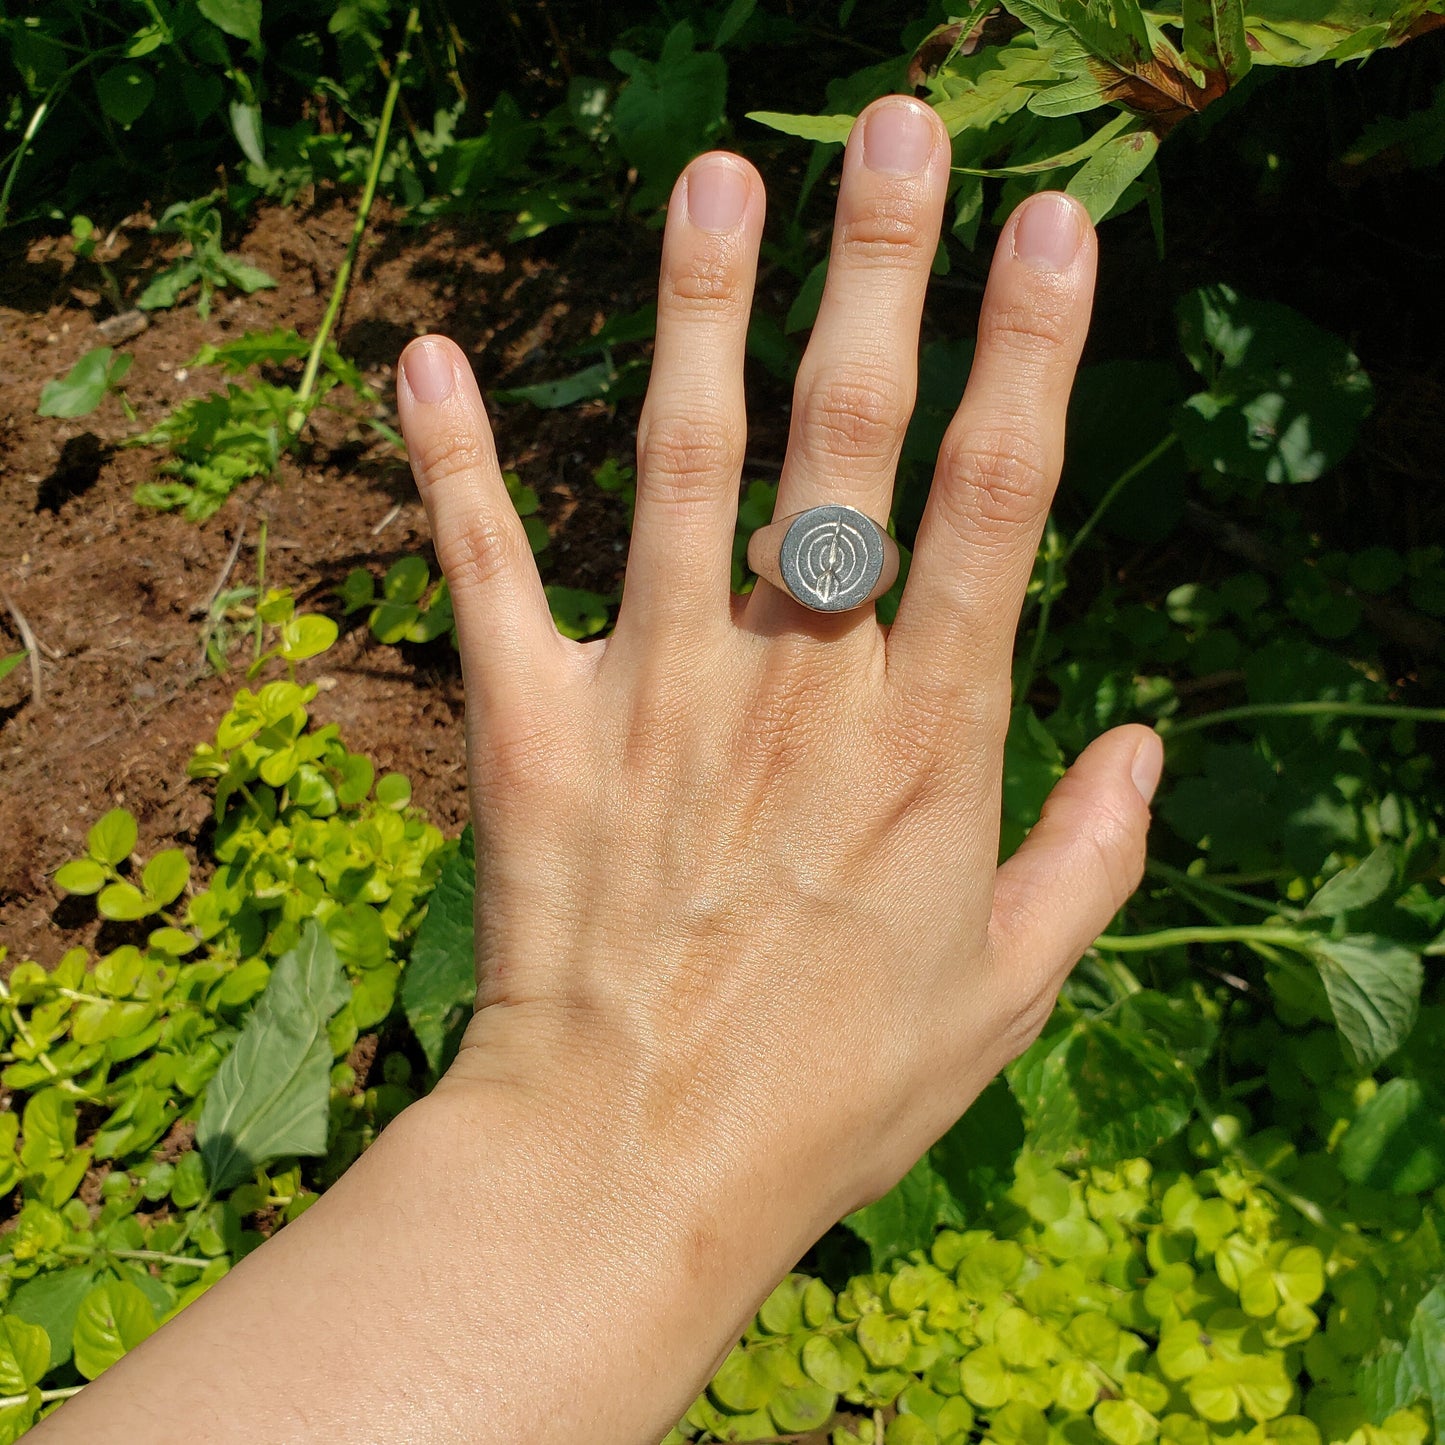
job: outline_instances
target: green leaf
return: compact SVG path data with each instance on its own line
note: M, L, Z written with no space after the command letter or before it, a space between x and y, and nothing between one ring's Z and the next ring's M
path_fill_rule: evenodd
M1312 936L1305 945L1321 976L1329 1004L1348 1056L1361 1072L1371 1072L1403 1043L1414 1025L1424 975L1420 956L1400 943L1376 935L1356 934L1339 939Z
M1112 137L1093 154L1068 182L1067 193L1082 202L1096 226L1111 214L1129 186L1148 167L1158 149L1158 139L1152 130L1142 129Z
M980 1213L1012 1176L1014 1164L1025 1137L1023 1120L1018 1103L1002 1079L996 1079L987 1086L965 1113L931 1150L929 1160L965 1213Z
M855 115L810 115L757 111L747 113L746 118L783 133L814 142L842 144L846 142L857 119Z
M1395 881L1396 873L1395 863L1396 849L1383 843L1358 863L1342 870L1329 879L1311 898L1304 911L1312 915L1334 917L1368 905L1378 900Z
M184 890L190 875L190 866L185 854L180 848L171 848L156 854L146 865L142 873L142 884L145 893L152 903L164 906L174 902Z
M46 1329L7 1314L0 1318L0 1395L21 1394L39 1383L49 1368L51 1348Z
M43 1374L64 1364L71 1358L76 1318L82 1301L94 1283L95 1269L88 1264L39 1274L16 1287L7 1304L7 1311L20 1319L44 1329L49 1341L49 1363Z
M1387 1342L1382 1352L1364 1364L1357 1374L1355 1384L1361 1398L1374 1420L1382 1425L1390 1415L1422 1398L1428 1399L1437 1420L1445 1419L1445 1283L1437 1283L1418 1303L1413 1313L1408 1338L1402 1349L1396 1342Z
M1183 44L1185 57L1201 74L1201 78L1223 75L1229 83L1237 83L1250 70L1251 60L1245 26L1243 7L1239 0L1182 0Z
M202 16L227 34L239 39L253 43L259 43L262 14L262 0L197 0L197 6Z
M93 1287L82 1300L77 1314L74 1333L74 1357L77 1370L87 1379L92 1380L155 1331L157 1323L154 1310L146 1296L134 1283L113 1279Z
M1150 1034L1132 1032L1107 1016L1083 1016L1059 1031L1042 1036L1008 1071L1009 1082L1030 1120L1029 1147L1044 1159L1081 1158L1100 1168L1147 1153L1182 1130L1193 1114L1195 1084L1190 1072L1169 1045Z
M349 572L343 582L336 590L343 603L344 612L349 614L374 604L376 597L374 580L370 572L363 568L356 568Z
M147 916L157 908L142 892L131 883L123 881L109 884L101 892L97 901L97 909L101 916L116 921L133 921Z
M638 171L646 193L661 199L688 161L711 144L724 124L728 74L726 61L716 53L694 51L691 26L681 21L667 34L660 58L653 63L616 51L612 61L630 76L619 92L613 106L613 132L624 158Z
M392 772L385 775L376 782L375 795L377 803L386 808L398 811L409 803L412 791L409 779L404 774Z
M298 943L276 962L266 989L208 1087L196 1134L197 1147L205 1160L212 1195L220 1193L281 1155L319 1155L326 1149L331 1053L326 1023L350 996L330 936L312 919L305 923Z
M430 580L430 571L425 559L419 556L407 556L397 560L386 572L382 585L382 595L389 602L400 604L411 604L419 602L425 592Z
M318 655L331 647L340 633L336 622L331 618L314 613L292 618L283 626L281 641L282 656L289 662L302 661Z
M21 651L0 657L0 681L21 665L29 656L28 651Z
M105 69L96 78L96 89L103 111L123 127L128 127L142 115L154 99L156 87L150 71L132 62L125 62Z
M133 359L130 353L115 355L110 347L99 347L88 352L79 359L65 377L48 382L42 390L37 414L46 417L73 418L89 414L99 406L108 392L117 386L128 370Z
M1361 1107L1341 1142L1339 1156L1341 1171L1354 1182L1405 1194L1423 1193L1445 1180L1445 1119L1438 1097L1428 1093L1419 1080L1401 1077L1389 1080Z
M87 835L87 846L90 856L100 863L115 866L126 860L134 849L137 837L137 826L134 817L125 808L115 808L108 812L92 826Z
M104 868L93 859L80 859L65 864L53 875L56 884L70 893L89 896L99 891L104 885L108 876Z
M845 1217L843 1224L866 1243L875 1269L913 1249L928 1246L939 1226L963 1224L963 1215L944 1180L925 1155L896 1186L875 1202Z
M471 1017L477 991L473 910L476 877L472 828L464 828L456 848L445 857L402 980L402 1001L406 1016L434 1074L439 1075L454 1056L462 1032Z
M527 402L542 409L559 409L584 401L602 399L620 399L629 392L618 390L618 383L628 376L637 377L641 362L628 362L620 368L605 360L553 381L518 387L491 389L492 398L503 403Z
M732 0L718 24L713 43L714 49L720 49L736 36L747 22L756 7L757 0Z
M554 623L563 636L577 640L588 638L605 629L610 619L610 603L608 598L587 590L549 584L545 589Z
M1214 285L1188 294L1179 305L1180 343L1194 368L1210 385L1187 400L1178 415L1178 431L1193 461L1207 470L1265 483L1305 483L1316 479L1351 451L1361 424L1373 407L1373 387L1359 360L1342 339L1318 327L1284 304L1246 299L1228 286Z

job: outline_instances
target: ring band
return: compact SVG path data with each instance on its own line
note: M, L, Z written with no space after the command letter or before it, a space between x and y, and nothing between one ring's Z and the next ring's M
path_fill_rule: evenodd
M890 588L898 575L900 559L897 544L877 522L855 507L828 503L779 519L753 532L747 548L748 565L756 574L812 610L823 612L843 612L871 602Z

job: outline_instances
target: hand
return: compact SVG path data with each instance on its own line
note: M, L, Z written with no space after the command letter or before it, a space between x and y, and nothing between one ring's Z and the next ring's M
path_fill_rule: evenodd
M478 847L479 1009L447 1084L511 1084L556 1118L586 1118L634 1158L688 1161L739 1183L807 1179L811 1197L794 1201L814 1230L887 1190L1039 1031L1068 970L1138 883L1161 744L1145 727L1120 727L1092 744L1057 788L1024 847L997 868L1002 757L1016 621L1061 463L1066 402L1087 326L1096 242L1083 208L1058 193L1030 198L1001 233L966 395L945 439L896 624L882 628L872 610L816 615L764 582L746 597L729 595L730 553L745 446L743 352L765 201L760 177L736 155L698 158L675 186L664 240L654 367L639 429L636 516L620 614L610 639L578 645L555 632L529 547L501 477L483 405L463 354L436 336L411 343L401 363L400 410L410 454L454 601L468 700L469 771ZM867 110L847 146L825 296L798 377L776 515L840 501L885 521L915 388L919 320L948 182L949 140L929 107L895 96Z
M1004 229L986 297L969 389L946 439L896 624L885 633L871 612L815 615L768 585L730 599L730 547L744 443L741 364L764 198L756 173L734 156L698 159L677 183L666 232L653 379L640 426L636 521L621 614L610 640L578 647L556 634L465 357L437 337L407 348L399 388L403 426L455 605L467 688L470 778L478 844L479 1008L453 1067L309 1210L39 1427L46 1440L249 1441L532 1441L622 1445L657 1439L682 1415L769 1289L836 1217L887 1190L1038 1030L1069 967L1137 884L1161 745L1147 728L1117 728L1084 751L1016 856L995 868L1012 634L1060 461L1066 396L1086 329L1095 240L1079 207L1059 196L1033 197ZM948 141L928 108L894 97L870 107L849 142L827 290L799 378L778 514L837 500L884 519L914 387L918 322L947 182Z

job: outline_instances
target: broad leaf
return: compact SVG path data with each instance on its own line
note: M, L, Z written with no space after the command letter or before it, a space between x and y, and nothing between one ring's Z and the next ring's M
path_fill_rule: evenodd
M1395 862L1396 850L1383 843L1358 863L1342 870L1329 879L1311 898L1304 911L1309 914L1327 917L1335 917L1352 910L1365 907L1379 899L1394 882L1396 874Z
M40 1382L48 1369L51 1351L45 1328L8 1315L0 1317L0 1395L21 1394Z
M111 1279L92 1288L83 1299L77 1313L73 1340L76 1369L87 1379L93 1380L153 1332L157 1323L154 1309L147 1297L133 1282Z
M1445 1114L1438 1099L1417 1079L1400 1077L1389 1080L1362 1106L1341 1142L1339 1157L1341 1170L1352 1181L1405 1194L1416 1194L1432 1189L1445 1178Z
M95 1271L91 1265L79 1265L71 1268L42 1273L18 1286L7 1303L7 1310L20 1319L43 1328L48 1336L50 1355L48 1369L55 1369L71 1358L73 1337L78 1309L95 1281Z
M1083 1160L1105 1168L1129 1157L1145 1154L1182 1130L1192 1116L1195 1093L1193 1076L1170 1044L1101 1014L1081 1017L1059 1031L1044 1036L1011 1067L1008 1079L1030 1122L1029 1149L1045 1160Z
M222 1063L207 1089L196 1136L213 1196L250 1176L257 1169L284 1155L317 1155L325 1152L332 1054L326 1028L331 1015L348 1000L349 991L328 933L308 919L296 946L277 960L265 991L245 1022L236 1045Z
M925 1156L883 1197L846 1217L842 1222L868 1245L873 1267L877 1269L915 1248L927 1246L940 1226L961 1225L964 1221L962 1212L944 1180Z
M1445 1283L1437 1283L1419 1302L1412 1317L1409 1336L1403 1347L1395 1342L1387 1342L1380 1353L1360 1367L1355 1380L1356 1389L1376 1423L1383 1423L1391 1414L1427 1397L1437 1420L1445 1419Z
M1424 975L1419 955L1403 945L1378 935L1356 934L1340 939L1310 938L1306 947L1321 976L1334 1018L1351 1062L1364 1073L1372 1071L1404 1042L1414 1023Z
M79 359L65 377L48 382L42 389L38 413L46 417L73 418L89 414L97 408L110 390L118 386L128 370L133 359L130 353L115 355L110 347L99 347L88 352Z
M1318 327L1287 306L1243 297L1228 286L1216 285L1193 291L1179 306L1180 341L1187 357L1209 387L1186 401L1177 419L1180 436L1195 463L1206 470L1267 483L1302 483L1314 480L1348 454L1373 401L1373 388L1358 359L1342 339Z
M204 17L227 34L252 43L259 43L262 14L262 0L197 0L197 8Z
M403 976L401 994L405 1013L434 1073L440 1074L454 1056L462 1032L471 1017L477 991L474 934L475 863L472 828L468 826L443 864L425 916L417 932L409 962Z

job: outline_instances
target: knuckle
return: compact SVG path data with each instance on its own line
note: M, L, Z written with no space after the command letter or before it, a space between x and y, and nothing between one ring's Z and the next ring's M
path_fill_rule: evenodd
M468 517L459 524L439 532L434 541L438 559L453 594L486 587L504 576L521 562L525 541L514 518L479 512Z
M493 450L489 440L469 431L438 430L433 434L408 442L408 453L420 487L425 494L452 478L490 468L493 460Z
M711 317L729 319L740 315L744 308L744 289L738 269L731 254L701 249L664 275L660 302L662 310L685 314L702 311Z
M664 501L688 502L698 499L699 488L742 471L743 443L732 429L715 421L680 415L663 415L643 418L638 437L638 471L649 495Z
M1015 529L1037 523L1047 502L1049 461L1042 443L1020 428L1004 428L970 431L966 439L945 442L944 469L951 482L946 492L953 506L945 513L960 531Z
M899 445L911 408L902 388L882 376L847 370L816 380L801 390L799 417L800 440L810 453L845 459L889 457Z
M1049 299L1035 297L1026 302L1006 303L990 311L984 323L982 342L991 348L1032 357L1065 348L1075 332L1072 308Z
M926 247L919 206L913 197L882 195L874 198L841 225L839 240L849 264L894 266L918 260L927 250L927 259L932 260L932 250Z

